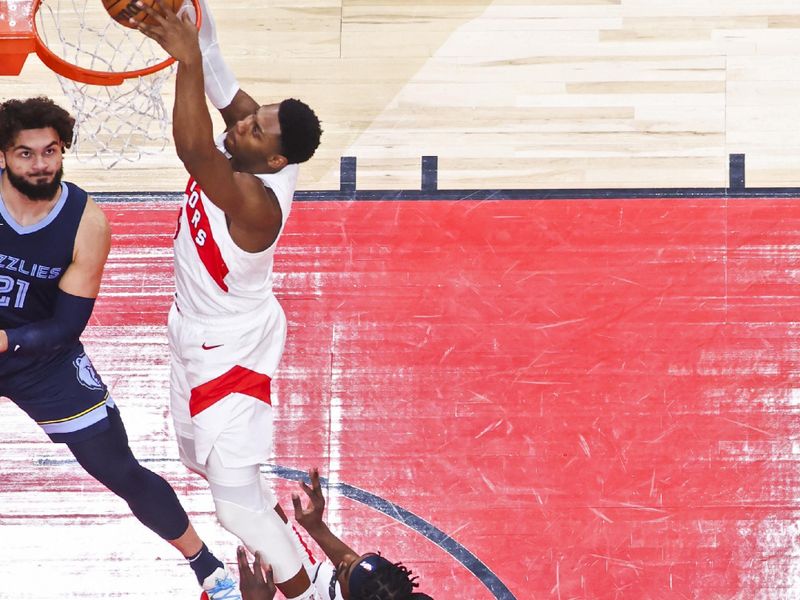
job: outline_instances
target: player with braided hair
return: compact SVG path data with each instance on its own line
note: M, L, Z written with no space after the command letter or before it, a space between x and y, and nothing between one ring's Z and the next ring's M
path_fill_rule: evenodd
M417 577L401 563L391 563L379 554L366 554L358 561L354 561L348 571L347 582L349 590L349 600L391 600L424 599L430 597L424 594L414 593Z
M332 600L433 600L426 594L414 591L418 586L417 577L401 563L393 563L377 553L368 553L360 555L332 533L323 519L325 501L321 488L319 472L316 468L309 472L311 487L301 481L301 488L311 501L305 509L298 494L293 494L292 498L296 521L317 543L331 562L315 564L311 577L323 597Z

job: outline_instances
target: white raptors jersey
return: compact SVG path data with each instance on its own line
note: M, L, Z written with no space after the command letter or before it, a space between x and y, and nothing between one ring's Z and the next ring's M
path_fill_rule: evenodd
M198 317L257 314L273 305L273 257L278 238L268 249L254 253L240 249L230 236L224 212L212 203L194 179L190 177L185 194L184 205L179 216L174 242L176 301L180 310L189 316ZM289 215L299 169L295 163L274 174L255 174L263 183L275 193L282 211L281 233ZM217 147L230 158L222 145L223 135L217 139Z

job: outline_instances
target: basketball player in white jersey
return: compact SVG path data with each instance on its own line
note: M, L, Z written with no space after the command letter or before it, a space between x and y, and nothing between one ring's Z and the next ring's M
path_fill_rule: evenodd
M260 465L271 458L273 424L269 383L278 366L286 336L286 318L273 293L273 255L278 238L289 215L298 174L298 164L311 158L319 143L322 128L314 112L300 100L289 99L277 104L260 105L243 91L222 58L216 39L214 20L206 4L201 1L202 27L199 36L191 14L174 15L159 1L157 10L147 9L149 25L137 24L138 28L161 45L178 62L173 127L176 149L190 176L174 242L176 293L168 324L171 359L171 407L182 461L208 480L220 523L272 566L276 587L289 599L319 598L302 563L311 561L269 488L261 486ZM221 111L226 127L224 135L214 138L205 96ZM209 598L234 598L221 592L216 596L209 591Z

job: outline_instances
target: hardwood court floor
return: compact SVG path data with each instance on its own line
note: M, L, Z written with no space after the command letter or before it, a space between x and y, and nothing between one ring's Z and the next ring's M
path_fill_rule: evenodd
M286 501L299 471L317 463L331 479L330 519L359 550L378 548L417 570L434 598L798 599L797 342L798 204L794 199L297 203L280 253L278 290L292 327L280 379L275 491ZM629 0L589 2L302 0L253 4L213 1L225 52L246 89L265 102L296 94L316 107L325 123L325 143L301 176L303 190L338 189L339 157L357 156L359 189L418 189L420 155L439 155L441 188L569 188L725 186L728 153L746 153L750 186L798 185L798 3L785 0L708 2ZM196 597L191 575L172 551L132 521L123 505L92 482L6 400L0 408L5 428L0 475L0 564L8 565L0 595L30 599ZM178 464L169 423L164 319L171 289L169 240L177 207L173 204L104 204L115 227L114 251L86 344L123 410L136 453L175 484L207 541L232 561L234 541L214 523L206 486ZM68 159L67 176L91 191L182 190L186 178L170 147L139 162L110 170ZM0 97L61 93L51 73L32 58L19 78L0 78Z
M297 472L315 464L331 479L329 519L360 550L377 549L412 566L434 598L765 599L799 599L797 526L799 398L797 325L800 205L795 199L709 199L500 201L296 202L278 257L278 293L290 321L289 341L277 383L279 395L275 465L278 496L287 502ZM122 504L86 477L6 400L0 406L5 428L0 486L0 561L12 575L3 582L3 597L56 600L63 598L194 598L193 578L170 549L133 521ZM204 535L230 561L235 541L215 525L206 486L177 463L167 409L167 371L164 321L171 291L170 247L176 204L105 203L114 228L114 247L99 303L85 341L124 414L136 454L174 483Z
M326 128L323 145L300 179L301 190L338 189L338 164L340 156L358 156L360 189L418 189L420 155L439 155L442 187L459 189L492 188L718 187L726 184L728 154L747 153L750 186L800 186L800 147L796 133L800 127L800 90L796 75L796 58L800 53L800 4L791 0L724 0L659 2L655 0L537 0L274 0L257 2L209 0L218 22L221 47L245 89L264 103L295 95L315 106ZM178 191L186 180L170 144L154 154L107 171L94 162L67 165L71 176L92 191ZM64 98L55 77L32 56L19 78L0 77L0 98L45 93ZM168 107L172 106L172 83L163 91Z

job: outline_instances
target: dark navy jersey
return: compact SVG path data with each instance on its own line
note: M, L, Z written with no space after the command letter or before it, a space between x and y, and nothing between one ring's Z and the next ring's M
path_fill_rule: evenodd
M71 183L63 183L61 195L48 215L36 224L22 227L12 218L0 194L0 329L7 329L49 318L53 315L55 299L61 277L73 259L75 239L87 200L87 193Z
M71 184L63 183L60 195L47 215L37 223L23 227L11 216L0 194L0 328L10 329L53 318L60 280L73 260L76 236L88 199L86 192ZM37 422L54 442L79 442L108 429L108 409L115 406L107 388L86 355L80 341L76 339L47 351L29 355L12 352L0 352L0 396L8 397Z

